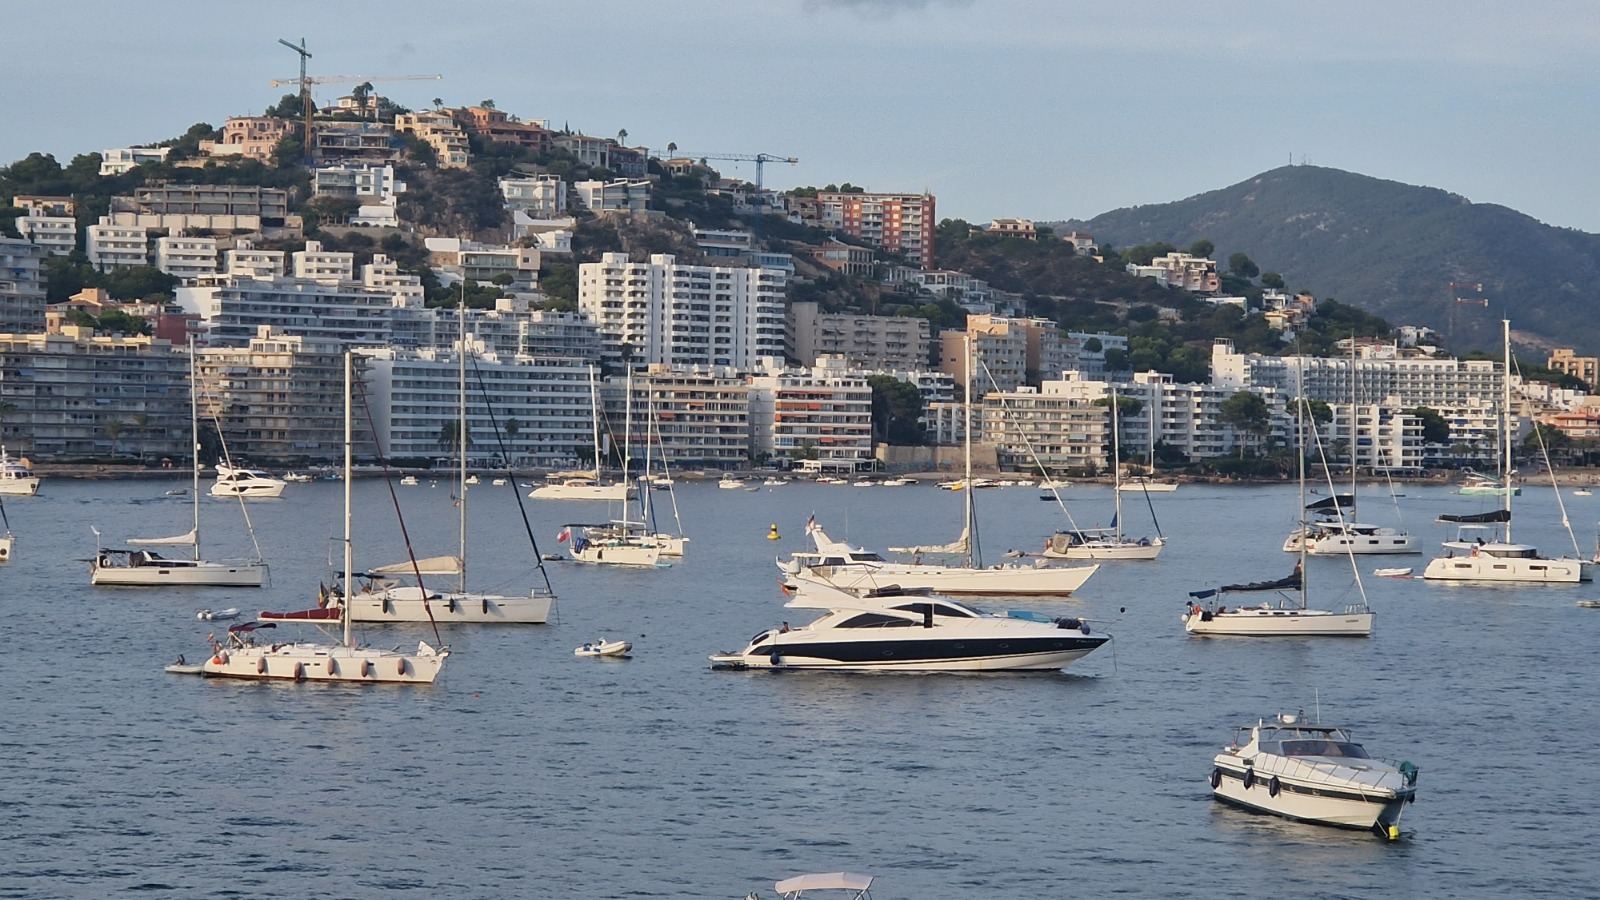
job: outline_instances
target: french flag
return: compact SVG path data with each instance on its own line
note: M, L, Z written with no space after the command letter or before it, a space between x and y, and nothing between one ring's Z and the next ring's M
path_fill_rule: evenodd
M566 542L571 538L570 527L564 527L558 534L556 539L558 543Z

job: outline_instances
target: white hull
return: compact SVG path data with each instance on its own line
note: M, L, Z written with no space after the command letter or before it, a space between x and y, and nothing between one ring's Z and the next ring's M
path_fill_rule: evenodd
M158 565L122 566L93 566L91 573L91 585L132 586L215 586L262 587L269 567L259 563L228 564L201 561L167 560Z
M531 491L528 496L535 499L607 501L616 502L624 502L633 497L631 486L619 483L612 485L543 485Z
M689 538L681 536L661 534L655 534L650 537L660 547L660 556L684 557L685 544L689 542Z
M1590 578L1582 561L1575 559L1538 559L1464 555L1436 558L1430 561L1423 574L1425 580L1467 583L1489 583L1576 584Z
M13 545L13 537L9 534L0 537L0 563L5 563L10 561L12 557Z
M37 494L41 479L37 476L26 476L22 477L0 479L0 495L11 496L32 496Z
M436 623L440 625L465 624L544 624L548 621L552 603L552 597L532 595L523 597L451 592L430 595L426 609L416 589L403 587L370 594L355 594L348 604L353 623Z
M1064 550L1046 549L1041 554L1044 558L1061 559L1094 560L1153 560L1157 558L1164 544L1164 539L1159 538L1149 541L1121 541L1090 542L1069 547Z
M854 566L809 568L796 582L813 579L846 591L877 589L893 585L908 589L927 589L942 594L960 596L1069 596L1081 587L1097 569L1097 565L1062 567L1038 566L1011 566L983 569L946 566L885 563L866 568Z
M651 567L658 566L662 553L661 548L656 544L603 543L587 543L582 549L570 552L572 559L578 562L594 564Z
M1149 493L1166 493L1175 492L1178 488L1177 484L1158 482L1153 483L1122 483L1117 486L1117 490L1122 492Z
M1328 535L1313 539L1306 544L1306 553L1313 555L1383 555L1414 554L1422 552L1418 538L1409 534L1393 533L1387 534ZM1299 553L1301 539L1298 534L1291 534L1282 547L1285 552Z
M262 680L355 683L434 683L450 651L435 651L423 642L416 653L402 653L371 648L352 648L339 645L289 643L217 650L201 665L204 676Z
M1256 757L1257 764L1250 789L1244 786L1244 768L1231 758L1225 766L1219 756L1213 792L1216 799L1233 805L1307 822L1357 829L1372 829L1375 825L1398 826L1403 808L1413 792L1398 793L1392 788L1335 777L1334 773L1348 768L1329 765L1317 766L1264 754ZM1278 778L1276 796L1272 795L1272 780Z
M1243 636L1338 636L1361 637L1371 636L1375 615L1370 612L1351 612L1337 613L1319 610L1268 608L1235 609L1220 613L1203 614L1199 609L1193 608L1182 616L1185 628L1189 634Z
M1095 648L1019 654L1012 656L991 656L933 660L911 660L841 661L808 655L802 646L781 653L776 664L766 655L719 654L710 658L714 667L727 668L793 670L806 669L845 672L903 672L907 673L946 672L1046 671L1060 670L1090 652Z
M285 487L285 483L267 483L241 484L218 482L211 486L209 492L212 497L243 497L247 499L265 499L281 497Z

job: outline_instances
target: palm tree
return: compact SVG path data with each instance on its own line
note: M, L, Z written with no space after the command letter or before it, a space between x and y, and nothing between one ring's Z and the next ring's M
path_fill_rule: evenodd
M148 438L148 430L151 422L149 414L144 412L140 412L133 417L133 424L138 429L139 447L139 456L142 463L145 457L145 445Z
M432 104L436 110L442 107L442 99L437 97L432 99Z
M669 157L676 154L678 146L675 142L668 142L666 149Z
M118 448L117 443L125 428L125 424L119 420L113 420L106 423L102 426L104 431L111 441L111 454L114 459L117 455Z
M517 418L510 418L505 421L503 428L506 435L508 450L513 460L515 458L515 442L523 424ZM508 459L507 462L508 466L511 464L512 460Z
M628 132L625 128L620 130L617 135L617 143L623 145L627 144L626 143Z

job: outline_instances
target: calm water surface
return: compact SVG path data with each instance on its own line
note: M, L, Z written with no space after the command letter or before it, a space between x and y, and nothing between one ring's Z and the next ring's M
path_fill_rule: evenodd
M813 512L832 535L872 546L950 541L960 532L960 496L926 487L862 488L800 484L748 493L689 483L678 490L691 554L667 570L633 571L552 564L559 618L547 627L458 629L445 635L455 652L438 684L426 689L241 683L164 675L162 664L205 654L203 608L299 608L315 593L340 528L340 484L290 485L283 499L249 505L274 583L262 591L91 589L86 568L97 525L108 537L182 533L189 508L163 492L186 483L51 481L39 497L6 502L19 546L0 576L7 613L0 662L1 896L738 897L795 873L841 870L875 873L880 899L1129 895L1257 898L1292 891L1309 896L1596 895L1600 869L1592 854L1600 779L1591 746L1600 730L1593 676L1600 612L1575 607L1597 587L1459 588L1366 577L1379 628L1372 640L1186 638L1177 617L1189 589L1286 575L1294 560L1279 549L1296 505L1293 489L1190 486L1153 500L1170 545L1158 563L1107 563L1075 600L986 603L1089 616L1118 639L1060 674L1017 676L877 676L711 672L705 656L806 611L782 610L772 558L804 546L803 522ZM1421 787L1399 843L1224 809L1209 798L1210 758L1240 724L1319 703L1324 720L1348 724L1375 754L1417 761ZM510 490L483 485L473 490L473 587L515 592L530 584L531 563ZM1029 488L979 494L985 552L1037 548L1062 519ZM448 482L398 489L419 556L453 551L455 523ZM404 559L382 483L356 485L358 566ZM1518 536L1550 552L1571 551L1548 488L1517 500ZM1435 541L1437 513L1480 511L1485 501L1414 487L1401 502L1408 527ZM236 555L248 547L236 502L204 501L208 556ZM564 522L604 519L603 505L529 501L543 551ZM1354 600L1347 562L1315 558L1310 571L1327 607ZM1110 489L1086 486L1065 492L1079 525L1110 519ZM634 660L575 659L572 648L601 635L634 640ZM1592 547L1600 497L1566 500L1584 550ZM421 629L365 635L379 645L414 644ZM1374 497L1361 518L1392 524L1394 507ZM1150 511L1133 498L1123 519L1144 534ZM1424 564L1426 557L1364 559L1362 567Z

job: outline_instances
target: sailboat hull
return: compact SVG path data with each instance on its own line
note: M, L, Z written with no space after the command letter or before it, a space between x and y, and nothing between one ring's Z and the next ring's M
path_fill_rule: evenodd
M908 589L926 589L952 596L1043 596L1066 597L1079 589L1099 569L1097 565L1062 567L1039 566L1035 567L1009 566L985 569L892 563L872 566L816 566L805 569L805 578L817 580L837 589L848 591L879 589L893 584Z
M1343 555L1348 553L1362 555L1416 554L1421 552L1420 542L1416 536L1400 533L1375 533L1350 536L1336 534L1313 538L1306 544L1306 553L1313 555ZM1286 552L1298 552L1298 537L1291 535L1283 547Z
M1123 540L1092 541L1058 549L1051 547L1040 554L1046 558L1088 560L1153 560L1158 558L1165 540L1159 539L1142 541Z
M220 563L167 560L157 565L123 566L109 566L95 565L91 572L91 584L107 586L213 586L262 587L269 568L264 564L244 564L232 565Z
M434 683L450 651L437 651L421 643L417 653L407 653L338 645L290 643L218 650L201 665L203 676L266 681L362 683Z
M425 607L422 597L413 588L408 594L402 589L355 595L348 606L354 623L485 624L544 624L548 622L553 598L547 595L533 595L522 597L452 592L430 595Z
M1423 574L1424 580L1469 583L1536 583L1575 584L1591 579L1581 560L1571 559L1505 558L1486 555L1442 556L1431 560Z
M1203 611L1196 606L1183 615L1185 629L1189 634L1228 636L1334 636L1367 637L1373 632L1374 613L1356 611L1340 613L1320 610L1268 607L1237 609L1219 613Z
M572 551L571 556L574 561L593 564L647 567L657 566L663 553L660 546L653 544L640 544L628 542L589 542L581 549Z

